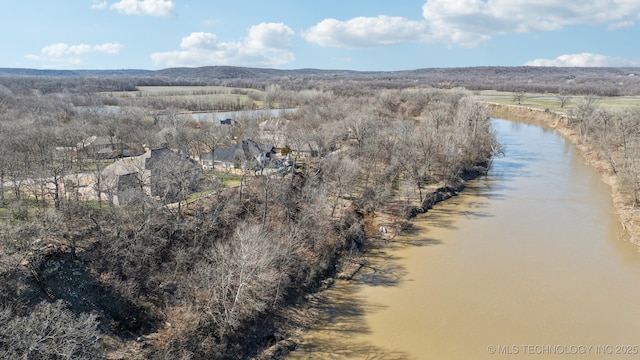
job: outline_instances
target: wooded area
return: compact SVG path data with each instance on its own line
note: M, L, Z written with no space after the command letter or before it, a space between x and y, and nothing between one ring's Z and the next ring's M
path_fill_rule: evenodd
M178 77L169 72L151 76L86 77L0 76L0 250L0 282L5 290L0 295L0 356L4 358L53 359L87 358L224 359L249 358L287 337L296 320L292 310L338 270L340 260L366 250L371 226L383 208L404 219L424 204L433 188L457 188L463 177L484 172L500 148L490 128L488 108L469 91L460 89L436 89L411 72L394 74L342 73L323 76L301 72L289 78L251 78L244 68L245 77L223 79ZM586 100L578 105L572 123L587 138L617 152L610 160L638 204L638 113L631 110L611 113ZM623 78L634 86L614 85L633 93L636 80L627 70L609 69L619 74L574 86L562 81L495 84L516 91L553 88L579 92L596 85L604 92ZM266 109L291 109L274 115L272 111L258 116L241 113L226 123L213 118L218 111ZM464 73L454 76L437 75L439 87L453 87L463 83ZM217 150L237 154L221 168L214 166ZM201 166L206 152L211 154L211 166ZM261 149L267 144L270 150L258 156L251 149ZM192 116L194 111L211 113L198 120Z
M401 89L411 87L427 87L449 89L460 87L470 90L496 90L509 92L562 93L577 95L619 96L640 95L640 72L637 67L543 67L529 66L509 67L497 66L450 68L433 68L399 71L360 72L356 71L307 69L287 70L222 66L195 68L172 68L155 71L133 70L74 71L19 69L0 69L0 84L10 89L16 94L28 93L35 89L42 94L65 92L80 93L135 90L137 86L221 86L264 90L269 86L277 84L284 88L294 90L339 88L334 91L358 91L359 87L386 89Z

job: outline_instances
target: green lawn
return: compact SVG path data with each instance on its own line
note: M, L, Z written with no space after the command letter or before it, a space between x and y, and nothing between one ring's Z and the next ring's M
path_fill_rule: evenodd
M214 174L219 181L226 187L228 187L239 186L242 178L242 177L243 176L234 174L223 172L215 172Z
M480 91L477 96L484 101L512 105L520 105L535 108L546 109L563 112L569 112L585 97L581 96L573 96L570 101L565 104L564 108L560 107L561 103L556 94L540 94L526 93L519 104L514 100L513 93L493 91ZM640 97L603 97L597 99L596 104L604 107L616 109L640 107Z
M205 197L215 192L215 190L204 190L206 191L197 192L190 195L188 197L186 200L187 203L197 200L202 197Z

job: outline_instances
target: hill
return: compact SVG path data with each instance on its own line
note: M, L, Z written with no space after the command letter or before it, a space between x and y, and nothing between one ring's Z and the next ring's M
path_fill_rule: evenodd
M63 79L75 79L76 83L84 78L91 78L94 85L97 80L110 81L108 85L94 86L95 91L130 90L137 86L172 85L221 85L263 88L268 84L277 83L284 87L291 87L297 89L316 86L318 81L330 84L334 80L379 88L402 88L420 86L443 88L463 87L472 90L488 90L515 91L542 93L554 93L565 92L575 94L592 94L604 96L640 95L640 68L594 67L534 67L522 66L512 67L496 66L453 68L428 68L398 71L371 71L304 69L280 69L227 66L208 66L192 68L170 68L153 71L129 69L119 70L51 70L0 68L0 84L12 89L16 87L15 78L39 79L38 85L48 78ZM86 85L74 85L69 87L89 91ZM62 83L51 88L58 89ZM28 84L20 83L21 88Z
M129 69L113 70L65 70L17 68L0 68L0 76L9 76L22 77L26 76L31 77L101 77L126 76L127 77L134 76L146 76L154 73L154 71L148 70Z

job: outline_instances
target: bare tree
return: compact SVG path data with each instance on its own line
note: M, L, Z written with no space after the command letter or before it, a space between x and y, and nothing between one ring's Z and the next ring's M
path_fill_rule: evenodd
M568 104L571 99L571 95L565 90L561 89L559 93L556 96L560 104L560 107L563 108Z
M593 126L594 117L593 116L597 108L597 104L598 98L594 96L586 96L578 102L574 110L574 116L571 117L574 118L583 141L585 141L590 135L590 131Z
M512 96L513 102L518 103L516 104L521 105L524 100L525 100L526 96L526 95L525 91L521 90L520 90L512 92Z
M198 265L192 277L196 303L221 336L239 327L242 322L253 318L267 309L276 300L277 286L279 279L282 275L277 271L279 260L283 253L279 244L270 238L262 226L243 223L237 227L234 238L229 242L217 244L209 253L205 262Z
M435 151L435 145L434 132L429 126L429 122L425 121L420 122L406 121L398 126L398 141L394 153L396 160L406 177L410 179L412 183L418 191L420 203L423 199L423 186L430 181Z
M93 314L81 314L77 317L68 311L62 301L53 303L41 302L27 316L17 316L6 308L0 311L0 357L7 359L70 359L98 359L102 357L98 347L99 336L97 316Z
M343 157L339 157L338 155L331 155L324 158L320 166L323 174L323 179L328 185L334 189L333 193L335 197L331 210L331 215L333 218L335 211L345 192L350 192L353 187L355 186L360 174L360 167L358 163L347 156Z

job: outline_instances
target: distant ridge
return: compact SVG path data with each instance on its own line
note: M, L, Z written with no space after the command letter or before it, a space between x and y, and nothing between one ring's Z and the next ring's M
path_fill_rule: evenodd
M348 70L332 70L310 69L302 69L288 70L265 68L257 68L226 66L205 66L207 67L189 68L170 68L156 71L153 75L174 78L178 77L187 78L205 78L228 79L260 79L307 76L308 77L329 77L337 75L345 75L354 76L360 74L372 74L372 72L367 72Z
M180 67L157 70L127 69L97 70L66 70L15 68L0 68L0 76L29 76L52 77L117 77L121 76L136 77L156 77L176 79L218 79L222 80L239 79L271 79L292 77L329 78L340 76L352 78L364 78L381 77L398 78L409 77L420 78L436 76L440 77L483 76L501 77L506 76L533 76L537 74L569 76L575 75L616 76L633 74L640 75L640 68L626 67L569 67L493 66L446 68L424 68L412 70L386 71L327 70L321 69L294 69L288 70L268 68L259 68L228 66L207 66L203 67Z
M230 66L207 66L194 68L182 67L170 68L158 70L126 69L96 70L66 70L19 68L0 68L0 76L65 77L82 77L91 76L104 77L131 76L136 77L147 76L171 78L198 79L261 79L280 78L292 76L325 77L344 75L355 76L362 75L379 74L385 72L369 72L350 70L337 70L303 69L287 70L267 68L257 68Z
M17 92L27 92L34 87L45 93L64 91L80 92L85 91L135 91L140 86L169 86L182 85L187 86L220 85L246 87L259 87L280 82L288 86L310 86L310 84L343 82L350 85L349 91L356 94L359 84L381 88L400 88L418 86L429 86L437 88L465 88L469 90L493 90L544 93L570 92L574 94L583 94L607 96L640 95L640 67L567 67L495 66L444 68L428 68L394 71L373 71L298 69L285 70L281 69L226 66L206 66L193 68L181 67L153 70L124 69L120 70L51 70L0 68L0 85ZM48 78L56 81L40 81Z
M0 76L28 76L51 77L75 77L98 76L110 77L115 76L145 76L152 75L155 71L147 70L132 69L112 70L66 70L17 68L0 68Z

